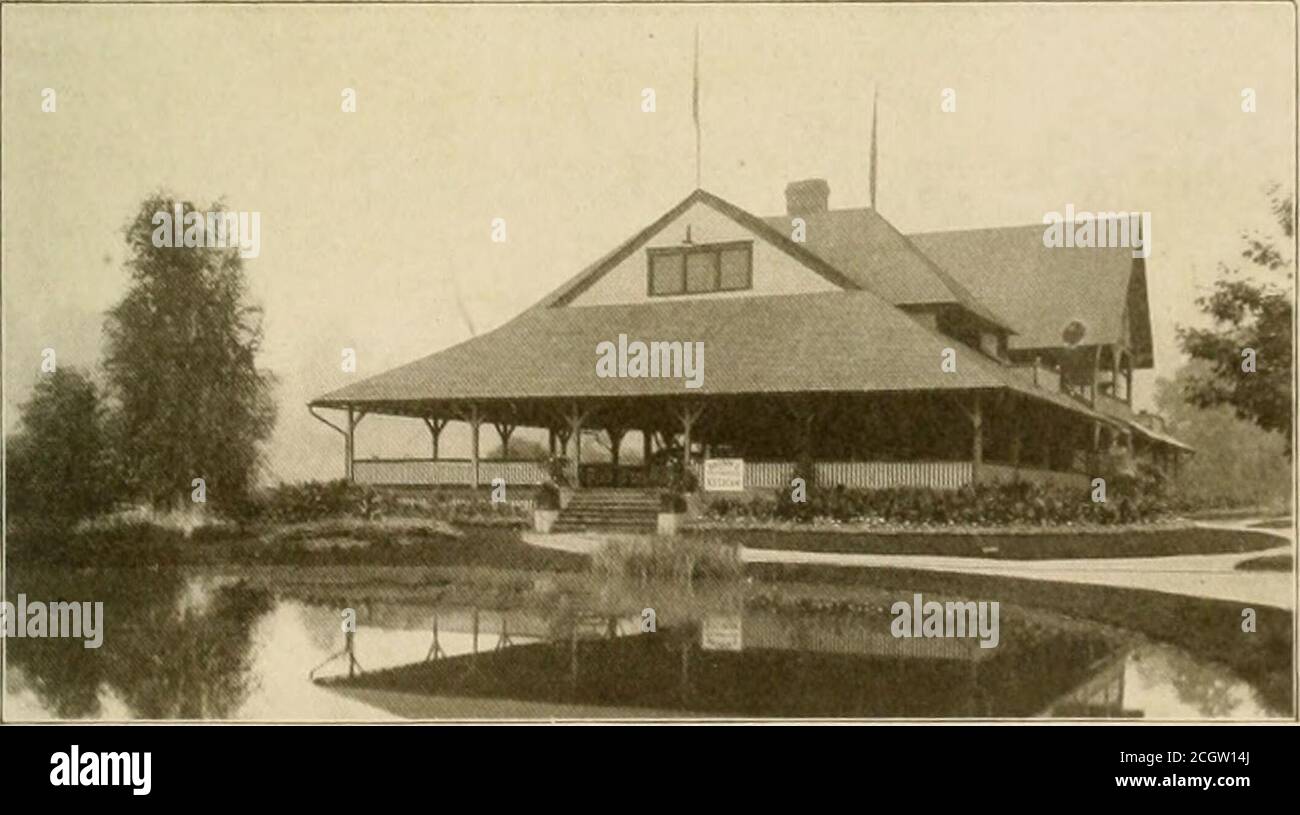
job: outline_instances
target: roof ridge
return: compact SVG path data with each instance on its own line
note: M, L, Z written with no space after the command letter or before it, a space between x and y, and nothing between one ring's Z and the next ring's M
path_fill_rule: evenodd
M1041 230L1050 224L1041 223L1017 224L997 226L966 227L955 229L939 229L923 230L907 233L907 235L920 237L938 235L951 235L978 232L993 232ZM1062 223L1077 223L1082 221L1077 219L1066 222L1062 218ZM1082 219L1097 222L1098 218ZM1116 219L1106 218L1107 221Z
M978 316L1008 330L1011 334L1018 333L1005 318L998 315L953 277L919 247L904 233L873 208L872 213L895 234L902 239L908 248L921 258L932 271L961 304L967 307Z

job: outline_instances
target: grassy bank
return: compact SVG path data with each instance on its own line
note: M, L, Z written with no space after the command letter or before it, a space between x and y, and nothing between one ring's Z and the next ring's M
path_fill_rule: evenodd
M518 530L496 526L458 527L437 521L400 518L385 520L338 519L253 528L206 527L187 532L150 524L131 524L72 532L27 529L8 536L8 556L11 563L66 569L94 567L263 566L457 566L546 571L570 571L586 567L586 558L523 544Z
M712 529L691 534L706 534L715 539L748 548L825 553L952 556L1000 559L1052 559L1142 557L1250 552L1274 548L1285 542L1280 538L1258 531L1193 528L1060 533L1014 534L963 532L951 534L929 533L872 533L810 530Z
M1291 572L1294 567L1293 557L1289 554L1278 554L1253 558L1239 562L1234 568L1241 571L1260 571Z

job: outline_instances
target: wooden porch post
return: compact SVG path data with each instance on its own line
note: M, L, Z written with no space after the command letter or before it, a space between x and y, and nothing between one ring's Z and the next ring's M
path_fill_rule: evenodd
M581 436L584 423L590 412L580 410L579 405L575 402L571 404L569 412L564 416L564 420L568 427L569 435L573 439L574 451L572 464L573 478L572 485L576 488L580 487L581 469Z
M971 480L973 485L980 482L983 454L983 419L981 409L981 395L976 391L973 403L971 418L973 430L972 451L972 463Z
M509 458L509 451L508 449L509 441L517 425L506 423L494 423L494 426L501 440L502 446L502 452L501 459L505 460Z
M556 436L554 428L548 426L547 430L548 442L548 454L553 457L556 451Z
M582 444L582 417L576 413L571 434L574 448L573 465L573 483L575 487L581 487L581 466Z
M345 479L349 484L354 483L354 446L355 416L353 407L349 406L347 410L347 430L345 440Z
M1130 407L1132 406L1133 396L1132 386L1133 382L1133 362L1131 353L1126 352L1124 356L1125 358L1125 373L1126 387L1125 392L1126 402Z
M480 431L481 419L478 404L471 404L466 412L461 415L470 425L471 431L471 474L470 485L476 492L480 484Z
M1112 368L1111 373L1112 381L1111 385L1112 389L1111 396L1117 400L1120 398L1119 390L1121 363L1121 352L1118 346L1112 346Z
M447 419L431 418L424 418L423 420L431 435L431 444L432 458L436 461L439 457L439 443L440 435L447 423Z
M607 428L606 431L610 438L611 448L611 458L613 469L613 486L619 486L619 469L620 451L622 440L626 433L626 429L615 425Z
M1093 422L1093 431L1092 448L1089 454L1089 468L1092 472L1093 477L1097 475L1101 467L1102 431L1102 427L1100 422Z
M1097 345L1094 351L1091 369L1089 392L1089 406L1095 406L1097 395L1100 364L1102 345Z
M647 428L642 430L643 440L643 466L647 480L646 483L649 484L649 478L652 472L651 461L653 453L653 432Z
M367 414L366 410L355 411L353 407L348 406L348 415L345 452L345 478L348 483L355 483L355 429Z
M687 403L679 412L683 429L683 473L689 472L691 463L691 433L693 428L703 411L702 405L694 405Z

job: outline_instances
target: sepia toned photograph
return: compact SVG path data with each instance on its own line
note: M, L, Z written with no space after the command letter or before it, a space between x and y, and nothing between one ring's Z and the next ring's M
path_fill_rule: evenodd
M1292 3L4 3L0 92L4 468L1 719L6 722L1165 723L1296 722L1295 316L1297 133L1296 6ZM70 740L45 768L52 786L102 783L97 757ZM119 779L147 796L148 763Z

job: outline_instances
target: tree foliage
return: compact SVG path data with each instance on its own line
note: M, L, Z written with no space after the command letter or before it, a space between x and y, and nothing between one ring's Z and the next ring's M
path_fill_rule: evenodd
M1220 277L1209 294L1197 299L1198 308L1211 319L1212 325L1206 328L1178 327L1179 344L1190 357L1210 364L1192 369L1181 380L1185 400L1198 407L1230 406L1237 416L1270 431L1284 434L1289 455L1292 437L1293 303L1289 286L1283 287L1272 281L1259 281L1237 266L1220 263ZM1294 280L1286 246L1294 236L1294 194L1281 194L1276 186L1270 193L1270 207L1281 235L1247 232L1242 235L1245 245L1240 255L1254 272Z
M117 407L129 485L135 494L157 505L175 505L188 498L193 478L204 478L208 497L215 501L243 496L255 482L260 442L269 437L275 418L270 375L257 368L256 359L262 343L261 309L249 304L241 256L235 247L170 248L154 246L155 213L173 212L176 201L160 194L144 201L126 230L131 284L126 296L108 313L105 327L106 345L105 367ZM199 211L189 202L180 202L184 213Z
M9 512L22 519L62 526L97 514L111 507L117 491L112 469L105 409L98 387L77 369L62 368L40 377L29 400L22 405L18 431L6 441L6 495Z
M1179 469L1176 483L1178 494L1187 502L1207 507L1250 506L1285 504L1290 490L1290 464L1283 454L1287 446L1284 438L1236 415L1232 407L1226 404L1210 407L1200 407L1187 401L1183 395L1191 385L1211 375L1211 363L1196 359L1180 368L1173 378L1162 378L1156 381L1154 399L1158 412L1168 420L1170 432L1197 450Z

